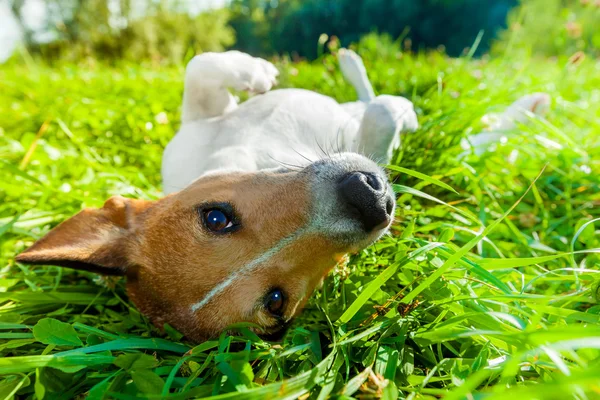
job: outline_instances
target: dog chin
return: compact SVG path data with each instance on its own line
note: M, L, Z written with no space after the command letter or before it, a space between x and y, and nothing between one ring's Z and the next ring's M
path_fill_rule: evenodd
M365 234L363 233L352 236L347 237L345 243L348 243L349 247L348 253L353 253L361 251L370 246L376 242L384 236L389 230L391 223L388 223L383 229L376 230L365 236Z
M388 233L392 223L391 219L385 223L369 232L366 233L359 222L349 219L347 220L338 221L334 224L317 224L311 228L319 233L332 242L344 248L344 252L351 253L358 252L372 245Z

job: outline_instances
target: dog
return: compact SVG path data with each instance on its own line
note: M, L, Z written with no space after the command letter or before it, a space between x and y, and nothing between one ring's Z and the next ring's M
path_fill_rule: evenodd
M220 53L206 53L193 58L186 68L181 129L165 149L162 168L163 189L166 194L183 189L203 174L226 170L253 171L277 168L283 165L304 165L308 159L313 161L322 158L326 152L334 151L338 153L348 151L358 152L380 162L388 163L394 148L399 146L400 133L417 130L418 124L412 103L403 97L383 95L375 97L361 58L352 51L343 49L338 52L338 59L344 77L355 87L359 98L358 102L339 104L331 98L312 91L291 89L269 91L276 81L279 72L270 62L235 51ZM263 93L239 105L227 88Z
M86 209L59 225L16 258L19 263L57 265L111 275L125 275L129 298L158 328L167 323L197 343L213 337L237 322L247 322L256 326L255 331L271 339L282 333L329 271L348 253L364 249L387 232L395 214L395 196L384 171L376 162L388 163L395 148L400 145L401 134L418 129L418 119L411 102L399 96L375 96L361 58L350 50L339 50L338 58L344 78L355 87L360 101L342 104L315 92L296 89L272 90L279 71L269 62L240 52L204 53L192 59L186 67L181 128L165 149L162 168L164 199L150 201L112 197L99 209ZM262 93L239 105L227 88ZM515 123L537 101L527 101L504 118Z
M125 275L129 298L158 328L168 323L193 341L203 341L242 321L254 324L256 332L271 337L281 333L306 302L316 287L345 254L363 249L386 233L394 217L395 197L385 173L374 160L386 164L400 141L400 133L417 130L418 122L412 103L403 97L375 96L361 59L351 50L340 50L338 58L343 75L355 87L360 101L343 104L314 92L296 89L271 90L279 71L269 62L237 51L200 54L186 66L181 128L164 151L162 170L165 197L157 201L150 201L112 197L99 209L86 209L59 225L16 258L19 263L57 265L109 275ZM239 105L227 88L262 93Z
M531 119L545 116L549 111L551 103L551 97L547 93L537 92L536 93L525 95L514 102L500 113L495 114L491 113L483 116L482 121L485 127L484 131L461 140L461 146L464 151L461 156L473 153L479 156L485 153L495 144L506 142L511 133L518 132L517 126L529 123Z

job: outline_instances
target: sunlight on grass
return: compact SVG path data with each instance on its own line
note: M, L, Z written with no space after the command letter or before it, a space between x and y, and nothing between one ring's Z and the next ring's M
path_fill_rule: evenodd
M600 285L597 225L600 212L600 63L588 59L575 66L564 59L543 60L527 59L450 59L436 53L382 57L366 45L360 49L377 93L405 95L415 103L422 127L406 137L389 170L398 194L397 220L390 235L335 269L311 300L282 343L265 343L242 324L229 333L194 347L170 327L160 333L127 301L122 282L79 271L16 264L12 258L55 225L84 207L97 206L113 194L152 199L160 196L160 163L162 150L178 128L182 81L182 68L155 70L128 64L112 69L63 65L54 69L36 65L3 66L0 70L0 172L0 355L0 397L72 398L89 391L89 399L112 398L188 398L210 396L256 399L341 396L399 398L493 399L596 398L600 395ZM543 90L554 98L549 116L532 120L482 155L463 154L459 140L483 129L482 115L499 111L522 95ZM355 99L351 88L344 83L332 55L311 63L281 64L283 86L305 87L345 101Z

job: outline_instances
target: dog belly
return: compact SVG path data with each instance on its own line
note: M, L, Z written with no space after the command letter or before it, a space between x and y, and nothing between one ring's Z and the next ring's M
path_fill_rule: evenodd
M248 129L238 135L258 154L270 152L288 160L298 160L299 154L312 158L316 157L321 158L327 154L351 150L360 122L351 116L341 105L331 98L314 92L298 89L282 89L258 96L241 105L226 121L227 126L226 133L247 125Z
M295 89L283 89L258 96L240 105L238 109L221 117L185 124L168 145L163 155L163 191L167 194L180 190L204 174L217 171L232 170L253 171L281 167L297 168L334 153L352 150L359 123L331 98L310 91Z

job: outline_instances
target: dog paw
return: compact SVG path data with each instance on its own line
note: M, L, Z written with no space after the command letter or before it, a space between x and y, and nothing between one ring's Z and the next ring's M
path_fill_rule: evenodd
M235 51L224 53L228 57L227 64L231 73L226 84L233 89L243 91L248 91L254 93L264 93L270 90L277 82L277 77L280 73L273 64L261 58L253 57L245 53Z
M360 101L369 102L375 98L375 94L371 84L369 81L366 70L361 57L352 50L344 49L340 49L337 54L338 60L342 74L345 78L355 89L358 95Z
M541 92L529 94L522 97L509 106L508 110L523 111L530 112L537 115L544 115L548 112L551 102L551 98L549 94Z
M551 97L546 93L534 93L523 96L506 108L503 112L496 114L490 114L483 117L482 120L487 126L489 130L507 130L514 129L517 124L521 124L529 122L532 116L545 116L549 110L551 103Z
M352 50L343 48L338 51L337 56L339 64L343 74L349 78L352 79L352 78L359 79L366 75L366 69L363 62L361 57L356 53Z

